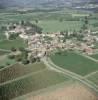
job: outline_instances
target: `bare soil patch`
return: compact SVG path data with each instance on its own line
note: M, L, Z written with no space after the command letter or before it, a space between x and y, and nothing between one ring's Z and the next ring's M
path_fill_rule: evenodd
M72 84L74 85L65 86L62 88L54 90L54 91L41 94L40 94L36 96L30 96L26 99L24 100L98 100L98 96L93 92L89 89L84 86L85 85L77 84Z

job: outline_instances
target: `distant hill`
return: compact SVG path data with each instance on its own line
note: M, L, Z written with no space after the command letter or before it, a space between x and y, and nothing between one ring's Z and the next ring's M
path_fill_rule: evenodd
M92 9L97 9L98 7L97 8L98 4L98 0L0 0L0 8L9 8L13 7L20 8L25 8L40 7L67 7L79 9L89 9L87 10Z
M42 4L40 3L48 2L48 0L0 0L0 7L2 8L6 8L10 7L8 8L13 7L19 7L17 8L22 7L26 8L29 7L33 7L40 6Z

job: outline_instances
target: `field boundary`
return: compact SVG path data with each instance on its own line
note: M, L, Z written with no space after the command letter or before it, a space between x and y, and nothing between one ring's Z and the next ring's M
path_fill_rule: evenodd
M98 63L98 60L95 59L85 54L81 54L76 52L76 54L80 55L84 57L97 63Z
M87 78L97 73L98 73L98 69L97 71L91 73L85 76L84 78Z
M15 65L16 64L20 64L17 62L13 64L6 67L0 69L1 72L3 70L9 68Z
M56 88L56 90L59 89L63 88L65 85L70 85L71 84L73 80L69 80L67 81L63 81L65 82L58 83L54 85L50 86L46 88L41 89L34 92L29 93L15 98L11 100L24 100L25 97L25 99L29 97L27 96L32 96L30 95L36 96L37 94L41 94L46 92L49 93L49 91L55 90Z
M0 51L2 51L10 53L11 51L12 50L0 49Z
M6 82L0 84L0 86L2 86L13 82L17 81L21 79L23 79L30 76L43 72L47 70L47 68L45 68L45 69L34 72L31 73L17 78L15 79L10 80Z
M64 69L60 68L60 67L55 65L51 60L47 60L50 58L46 59L48 58L45 58L42 60L44 63L45 64L51 69L51 68L55 70L57 70L57 71L69 76L69 77L73 77L72 78L77 80L80 81L80 82L94 90L97 94L98 92L98 88L97 90L94 84L92 85L88 80L86 81L82 78L84 77L80 77L77 75L72 73L71 74L69 70L69 72ZM94 85L94 86L93 87L93 85Z

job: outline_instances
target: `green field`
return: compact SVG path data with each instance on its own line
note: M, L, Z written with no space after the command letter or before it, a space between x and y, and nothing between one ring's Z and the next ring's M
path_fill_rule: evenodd
M96 72L96 73L88 77L87 79L91 81L97 86L98 86L98 72Z
M14 60L12 60L6 57L7 56L3 56L1 57L0 55L0 69L8 66L16 63L16 61Z
M56 32L70 30L68 31L73 31L74 30L79 31L81 27L81 22L79 21L65 21L61 22L58 20L44 20L40 21L38 22L40 23L36 24L43 28L43 32Z
M84 76L88 74L97 70L98 70L98 63L95 62L80 55L72 52L65 52L62 54L57 54L53 55L50 57L53 62L58 66L68 70L70 71L78 74Z
M63 20L61 23L60 21L55 19L51 20L45 19L47 20L39 20L39 23L37 25L43 28L43 32L55 32L64 31L69 30L67 31L72 31L77 30L75 31L80 31L83 24L83 22L79 20L80 21L76 21L72 20L74 21L68 20L69 21ZM98 29L98 27L94 27L91 25L95 23L98 22L97 20L89 20L89 26L92 31L97 31ZM35 23L33 20L32 23Z
M56 86L54 85L59 84L63 82L68 82L72 80L72 79L67 76L65 76L62 74L51 70L45 69L47 70L43 69L44 67L44 65L43 67L41 63L41 67L40 64L37 66L36 65L35 63L35 66L31 66L34 67L39 67L37 68L39 69L34 68L34 69L32 68L31 71L32 69L32 74L31 72L29 68L27 68L26 68L27 70L27 72L29 72L31 73L25 74L22 75L24 76L19 75L21 76L20 78L18 74L19 72L17 71L20 71L20 70L15 70L16 71L19 78L17 78L11 81L10 79L9 83L7 80L5 84L0 85L0 91L2 91L1 93L0 100L11 100L13 98L26 94L32 92L34 92L41 89L47 88L52 86ZM23 73L25 72L26 70L24 71L23 69ZM24 68L25 69L25 67L27 67L29 66L25 66ZM42 69L40 70L40 66ZM22 72L22 68L21 70L21 74ZM6 68L5 70L7 70ZM11 77L13 77L12 75ZM10 73L11 75L11 72Z
M89 13L87 12L79 11L75 11L71 9L66 9L68 8L61 10L63 11L58 11L48 12L42 11L28 12L21 14L20 12L14 11L15 12L11 11L13 12L9 11L3 11L3 13L0 13L0 40L3 39L7 38L4 35L4 31L1 30L1 27L9 23L14 22L20 22L21 20L33 22L34 23L36 19L37 19L39 23L38 24L39 26L43 28L43 32L51 32L66 31L66 30L73 31L73 30L80 31L82 24L83 26L83 21L82 21L84 17L89 15ZM91 29L96 31L97 29L98 31L98 27L93 27L93 24L98 22L97 18L98 20L97 14L91 14L93 15L89 17L89 24L91 25L89 25ZM62 19L62 21L59 20Z
M24 43L24 41L22 39L18 38L19 39L11 40L6 40L0 41L0 49L11 50L12 47L14 47L18 49L18 48L22 47L26 47L26 43Z
M7 51L0 50L0 56L4 55L10 53Z

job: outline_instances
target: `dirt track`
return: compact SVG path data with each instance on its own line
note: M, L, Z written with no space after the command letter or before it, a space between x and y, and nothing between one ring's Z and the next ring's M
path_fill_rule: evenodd
M73 84L75 85L71 85L66 87L66 86L62 88L58 89L48 93L44 93L36 96L31 96L24 100L98 100L98 98L95 94L95 93L92 92L84 86L79 84Z

